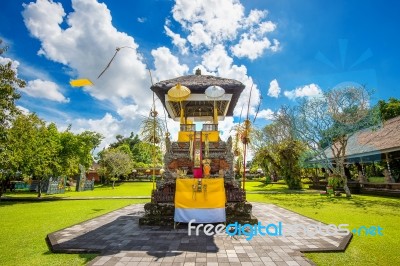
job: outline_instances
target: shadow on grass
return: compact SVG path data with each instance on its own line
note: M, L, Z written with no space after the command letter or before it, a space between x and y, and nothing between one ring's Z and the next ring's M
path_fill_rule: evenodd
M252 187L255 188L260 188L257 190L253 190L256 191L273 190L288 190L287 186L282 184L272 184L260 183L259 185L255 186Z
M99 209L91 209L95 212L99 212L104 210L106 209L101 209L97 208Z
M260 183L260 184L247 187L246 188L247 193L250 194L295 194L314 193L318 193L317 191L304 189L300 189L294 190L295 189L290 189L284 184L270 184Z
M85 265L94 259L98 256L100 255L98 254L92 253L89 253L85 254L79 254L79 257L83 259L84 259L83 264ZM50 251L45 251L47 252L42 253L43 255L48 256L52 256L54 255L56 256L60 253L54 253Z
M0 208L3 207L11 206L17 204L21 205L22 204L29 204L33 202L29 201L31 202L27 201L14 201L16 200L10 201L4 200L0 200Z

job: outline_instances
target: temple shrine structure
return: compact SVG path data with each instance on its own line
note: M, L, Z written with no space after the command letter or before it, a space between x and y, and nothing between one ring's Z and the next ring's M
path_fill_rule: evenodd
M246 201L246 195L239 182L235 180L234 165L234 154L232 150L232 137L221 141L218 123L229 116L233 116L233 111L245 86L240 81L208 75L202 75L199 69L195 75L189 75L159 82L151 86L151 90L155 93L162 103L170 118L180 123L180 130L177 137L177 141L171 141L170 136L166 136L165 141L166 151L164 157L164 179L157 181L156 188L152 191L151 202L145 204L145 215L140 218L140 225L170 225L178 223L187 223L193 219L197 223L209 223L238 222L254 224L258 222L251 214L252 205ZM200 124L202 128L197 128Z

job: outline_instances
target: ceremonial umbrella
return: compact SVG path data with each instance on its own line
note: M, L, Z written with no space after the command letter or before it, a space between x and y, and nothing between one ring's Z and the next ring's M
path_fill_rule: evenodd
M167 92L169 100L172 101L179 102L180 104L180 123L183 124L184 124L184 111L182 105L182 101L188 98L191 93L190 89L184 86L182 86L179 82L177 85L168 90L168 92Z
M217 102L215 100L221 97L225 94L225 90L222 87L218 86L209 86L205 91L206 96L209 98L214 100L214 110L213 123L216 124L218 123L218 111L215 103Z

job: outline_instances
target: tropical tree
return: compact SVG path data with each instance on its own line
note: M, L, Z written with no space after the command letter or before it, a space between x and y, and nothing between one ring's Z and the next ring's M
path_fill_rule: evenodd
M111 144L110 145L111 148L116 148L120 146L125 144L129 146L130 150L133 151L135 145L139 143L140 141L140 139L138 135L137 134L135 135L132 131L129 137L125 137L121 135L117 135L116 137L117 141Z
M118 178L122 176L126 176L132 172L133 168L132 160L131 159L130 154L125 153L123 150L110 148L105 150L100 153L100 159L99 163L100 163L99 173L105 177L107 181L111 181L113 189L115 182Z
M85 131L79 134L75 134L71 132L69 128L63 132L59 132L60 142L62 147L59 154L62 173L68 176L72 176L79 173L79 165L83 165L85 168L89 168L93 162L93 151L100 143L103 137L101 134L95 132L89 131Z
M27 84L23 80L18 78L17 74L12 65L11 61L2 65L0 62L0 171L0 197L6 186L6 179L8 175L7 166L10 164L9 159L6 155L7 133L7 128L9 128L11 123L13 119L19 112L19 110L16 106L15 102L20 98L20 94L16 90L25 86ZM0 38L0 57L5 51L6 53L7 47L2 47L2 41Z
M378 101L378 106L381 114L382 120L386 121L387 120L395 117L400 116L400 99L390 98L389 99L387 102L383 100Z
M378 124L379 120L379 113L377 108L370 108L369 99L369 94L363 86L342 86L326 92L320 97L309 98L303 101L295 108L285 108L281 109L278 119L281 123L286 123L294 130L296 137L306 143L314 153L313 161L321 164L324 168L329 169L333 176L341 181L347 197L351 197L351 193L348 187L345 172L345 165L346 149L349 137L362 128L373 126Z
M265 173L269 173L274 181L277 175L282 176L284 180L290 189L297 189L301 188L301 156L305 149L305 145L300 141L296 139L290 126L290 124L283 123L278 120L264 127L264 129L260 131L256 131L253 138L254 140L252 145L255 151L254 162L259 164L263 169Z
M30 114L28 115L19 115L15 120L12 126L8 131L8 141L6 155L8 156L10 163L7 169L13 173L20 172L25 176L29 176L39 181L38 190L38 197L41 197L41 185L43 180L45 180L51 176L59 174L61 170L60 161L58 156L61 149L61 145L59 140L57 128L53 123L48 126L35 114Z
M160 146L154 146L153 143L150 143L144 140L141 140L138 135L136 135L132 132L129 137L125 137L121 135L117 135L116 138L117 141L109 145L110 148L119 149L130 155L132 159L135 168L142 168L151 167L153 160L153 150L155 151L155 155L156 165L162 165L162 152ZM143 138L147 140L149 138Z

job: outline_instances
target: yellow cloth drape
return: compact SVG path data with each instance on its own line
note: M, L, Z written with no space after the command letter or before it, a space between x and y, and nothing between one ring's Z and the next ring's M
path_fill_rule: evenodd
M224 208L226 200L224 185L224 179L222 178L203 179L201 180L203 188L203 192L194 192L193 186L197 186L198 179L191 178L189 179L181 179L177 178L176 181L175 208L203 209L204 208ZM193 197L193 193L197 193L195 197Z

